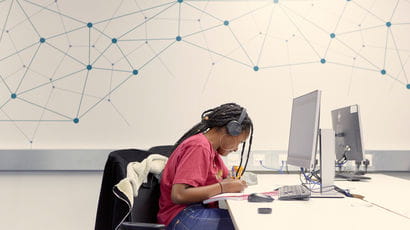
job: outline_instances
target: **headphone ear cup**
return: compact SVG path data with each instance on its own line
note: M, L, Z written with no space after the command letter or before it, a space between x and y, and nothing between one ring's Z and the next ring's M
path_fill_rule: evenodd
M240 123L236 121L231 121L227 124L226 128L227 127L228 134L230 134L232 136L236 136L240 135L241 131L242 131L242 127Z

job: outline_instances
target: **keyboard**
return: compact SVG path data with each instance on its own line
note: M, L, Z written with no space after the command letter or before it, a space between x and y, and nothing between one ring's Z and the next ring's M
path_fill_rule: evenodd
M335 178L340 178L345 179L349 181L353 181L368 180L372 178L366 176L360 175L358 175L353 172L338 172L335 174Z
M310 198L311 192L306 188L302 185L289 185L287 186L283 186L278 188L279 195L278 199L281 200L306 200Z

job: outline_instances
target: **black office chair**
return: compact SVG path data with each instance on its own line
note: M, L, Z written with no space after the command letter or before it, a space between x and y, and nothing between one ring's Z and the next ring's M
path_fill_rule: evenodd
M128 163L143 160L154 152L136 149L126 149L122 150L117 150L110 153L104 169L103 177L98 205L96 219L95 230L114 230L120 223L127 214L129 210L127 203L116 197L113 193L114 185L118 184L122 179L126 177L126 170ZM165 229L165 226L157 224L156 215L158 211L158 203L160 192L158 179L150 173L147 179L148 183L143 183L139 189L138 196L134 199L133 208L130 215L125 220L120 229L132 230L149 229ZM170 153L166 151L157 151L153 153L164 155L168 157Z
M158 180L153 174L149 173L147 179L147 183L143 183L139 189L138 196L134 198L133 208L130 214L130 218L129 222L123 222L121 226L121 230L133 230L156 229L165 229L165 225L157 223L157 220L156 216L159 209L160 185Z
M168 156L170 156L172 152L171 152L174 146L172 145L159 145L161 146L156 146L152 147L149 149L147 150L152 153L157 153L162 155L170 157Z

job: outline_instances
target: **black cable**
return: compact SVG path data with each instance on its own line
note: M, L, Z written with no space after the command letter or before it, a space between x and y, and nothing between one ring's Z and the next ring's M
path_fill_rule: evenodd
M343 153L342 157L341 158L337 160L337 162L339 165L342 164L346 163L347 161L346 151L347 153L346 149Z
M341 158L337 160L338 165L342 164L340 165L342 165L346 163L348 161L346 153L349 152L350 152L351 149L349 145L346 145L344 149L344 151ZM343 161L342 162L342 163L339 162Z

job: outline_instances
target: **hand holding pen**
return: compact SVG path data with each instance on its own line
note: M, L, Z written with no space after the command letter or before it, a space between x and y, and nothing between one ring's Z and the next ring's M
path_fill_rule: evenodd
M231 193L242 192L246 187L247 189L247 184L244 180L229 178L227 178L220 182L221 184L222 189L223 193Z

